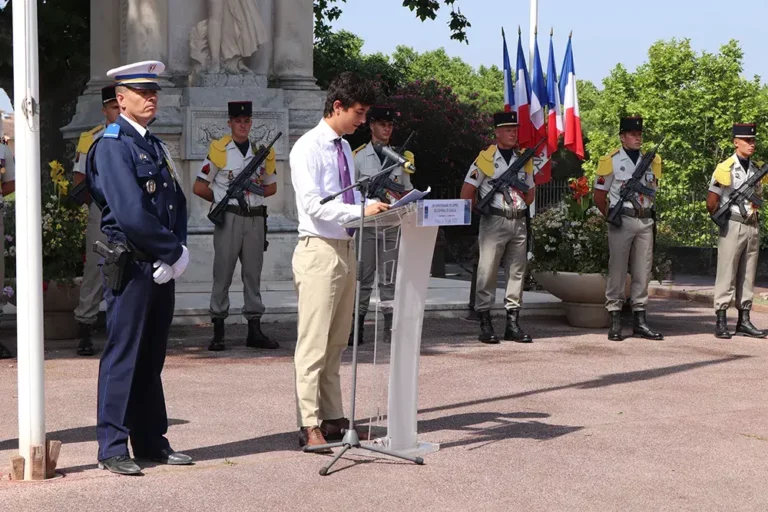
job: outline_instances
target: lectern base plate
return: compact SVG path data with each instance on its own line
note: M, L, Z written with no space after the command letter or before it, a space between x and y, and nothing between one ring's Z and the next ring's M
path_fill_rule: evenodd
M440 443L418 442L413 448L399 449L394 449L390 447L389 438L384 437L382 438L378 438L374 440L361 443L364 447L367 444L382 446L395 453L412 457L417 457L436 452L440 449Z

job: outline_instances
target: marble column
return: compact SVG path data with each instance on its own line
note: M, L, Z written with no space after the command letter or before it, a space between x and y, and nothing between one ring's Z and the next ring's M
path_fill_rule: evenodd
M106 72L110 69L120 65L120 0L91 0L90 5L90 69L91 73L88 87L89 91L98 92L104 86L111 82L106 76Z
M313 75L313 31L314 25L313 0L280 0L275 4L273 51L273 68L277 81L276 85L284 89L317 90L316 80Z

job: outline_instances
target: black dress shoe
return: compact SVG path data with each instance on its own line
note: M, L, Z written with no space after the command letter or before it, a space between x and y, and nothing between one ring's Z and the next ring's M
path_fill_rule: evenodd
M11 352L3 345L0 342L0 359L9 359L13 357Z
M750 319L750 310L746 309L742 310L739 310L738 322L736 328L736 333L737 335L755 338L766 338L766 333L753 325Z
M142 475L141 469L131 458L125 455L121 455L119 456L115 456L99 461L98 465L99 469L105 469L117 474L124 475Z
M176 452L169 448L160 451L154 454L146 454L136 455L137 458L168 465L188 465L193 463L193 459L189 456L179 452Z

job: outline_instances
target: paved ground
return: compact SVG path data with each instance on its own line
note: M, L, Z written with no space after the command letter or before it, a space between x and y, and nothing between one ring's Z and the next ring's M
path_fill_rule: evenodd
M476 324L456 319L427 319L421 359L419 431L423 440L441 443L441 451L427 456L423 467L380 459L362 451L345 457L330 477L318 477L317 470L329 458L297 451L291 354L294 326L286 323L268 326L284 347L274 352L246 350L241 344L217 356L204 351L210 328L175 328L164 376L172 446L197 458L195 467L148 467L144 477L118 477L95 468L95 391L98 360L73 357L70 350L50 350L46 362L47 422L50 438L64 441L60 466L66 477L42 483L0 482L0 507L3 511L88 510L596 510L768 510L768 472L767 341L744 339L715 341L710 308L696 303L654 299L649 321L668 335L663 343L630 339L620 343L608 342L602 332L569 328L562 319L526 319L524 325L537 339L531 346L508 343L488 347L475 341ZM17 449L15 362L0 363L0 465ZM386 365L371 366L373 343L362 346L358 408L366 415L385 405ZM244 338L244 325L229 329L232 338ZM768 314L755 313L757 324L768 327ZM350 372L348 352L343 381L348 384Z

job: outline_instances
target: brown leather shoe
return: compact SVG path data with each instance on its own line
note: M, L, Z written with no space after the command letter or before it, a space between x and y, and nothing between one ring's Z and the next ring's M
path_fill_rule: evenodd
M320 428L315 426L313 427L304 427L300 428L299 443L301 447L307 446L312 447L328 444ZM326 449L324 450L315 451L311 453L324 454L332 453L332 449Z
M341 440L343 437L343 431L349 428L349 419L342 417L342 418L331 420L323 420L320 424L320 429L327 440Z

